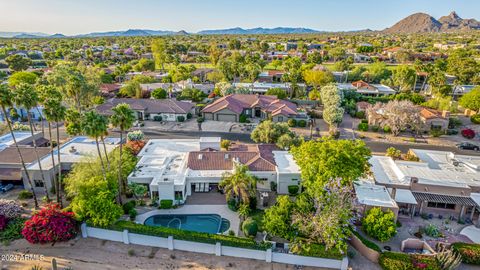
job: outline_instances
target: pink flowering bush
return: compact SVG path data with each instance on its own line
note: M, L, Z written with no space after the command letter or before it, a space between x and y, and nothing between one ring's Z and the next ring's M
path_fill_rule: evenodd
M23 209L19 204L12 200L10 200L0 199L0 216L4 216L8 219L13 219L19 217L23 211Z
M23 229L22 234L27 241L34 244L37 243L52 243L69 240L75 237L78 231L77 227L77 223L74 218L74 213L61 210L60 205L52 203L47 205L47 206L31 217L31 219L27 220Z

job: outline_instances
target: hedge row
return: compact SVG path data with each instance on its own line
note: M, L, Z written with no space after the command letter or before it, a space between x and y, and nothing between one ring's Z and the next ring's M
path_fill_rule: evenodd
M173 228L149 226L134 223L130 221L119 221L107 228L118 231L128 230L131 233L161 237L167 238L169 236L173 236L174 239L213 244L219 242L223 245L227 246L260 250L266 250L271 248L271 243L256 243L253 239L217 234L213 234L182 230Z
M326 258L333 259L337 259L341 260L344 256L345 255L342 255L340 251L334 248L328 249L323 245L322 244L310 243L302 243L302 245L301 249L297 252L295 253L298 255L312 257Z
M383 270L397 270L401 269L410 270L416 269L437 270L441 270L441 268L435 257L416 254L409 254L397 252L384 252L380 254L379 263Z
M480 265L480 244L475 244L463 243L457 242L459 243L453 243L451 247L455 251L461 254L462 258L462 262L469 264L471 264Z
M380 253L382 252L381 248L376 244L373 242L367 239L361 235L356 231L352 231L353 234L366 246L371 249L376 251Z

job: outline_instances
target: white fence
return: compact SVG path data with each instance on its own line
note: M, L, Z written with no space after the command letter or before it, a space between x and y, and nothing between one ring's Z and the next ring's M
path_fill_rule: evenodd
M265 251L226 246L222 246L221 243L211 244L179 240L175 240L171 235L167 238L130 233L126 229L122 232L97 228L89 227L84 223L81 227L82 237L87 238L89 237L119 242L126 244L135 244L139 245L166 248L170 250L178 250L201 253L212 254L218 256L228 256L251 259L262 260L269 262L275 262L289 264L318 267L345 270L348 268L348 260L346 257L341 260L302 256L291 254L273 252L269 249Z

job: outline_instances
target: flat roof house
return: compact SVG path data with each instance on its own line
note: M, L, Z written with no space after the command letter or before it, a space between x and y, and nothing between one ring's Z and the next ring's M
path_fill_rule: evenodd
M234 144L229 151L220 151L220 137L203 137L199 139L150 139L139 154L140 159L135 170L128 177L128 182L147 185L152 198L158 198L158 200L172 200L177 204L184 203L187 198L195 193L203 193L216 190L223 174L227 172L233 172L236 163L248 166L250 173L258 178L257 190L265 192L271 191L270 182L277 184L277 193L286 194L290 185L298 185L300 178L300 171L293 158L287 151L279 151L274 145L266 144Z
M409 154L418 157L419 161L409 161L397 160L384 156L373 156L370 160L372 175L371 180L373 185L385 187L389 192L389 197L398 204L400 213L412 215L423 214L430 215L439 215L473 221L480 208L480 156L457 155L451 152L415 149L410 149Z
M61 170L63 171L67 171L71 170L74 164L82 162L88 162L89 158L94 159L98 157L98 154L95 140L83 136L78 136L60 146ZM47 154L43 155L40 160L48 190L52 187L53 181L59 169L57 154L57 150L55 148L54 153L55 168L53 165L51 155ZM27 166L27 170L31 179L35 184L35 188L43 190L43 186L41 174L37 160L35 159L31 164ZM105 140L105 146L108 153L114 150L120 144L120 139L108 137ZM25 189L30 187L28 182L23 176L23 182Z
M276 96L262 95L232 94L218 99L205 107L202 111L203 117L208 120L238 122L241 114L249 118L258 119L266 119L271 117L273 122L284 122L291 118L306 118L306 116L301 114L297 111L297 107L294 103L287 101L278 99Z
M194 106L191 102L178 101L171 99L157 100L159 99L145 99L123 98L113 98L108 100L103 104L98 106L96 109L98 113L109 116L113 114L112 108L121 103L125 103L130 105L131 109L135 111L137 120L143 120L154 119L155 116L161 116L163 121L177 121L179 116L183 116L186 120L188 112L193 114Z

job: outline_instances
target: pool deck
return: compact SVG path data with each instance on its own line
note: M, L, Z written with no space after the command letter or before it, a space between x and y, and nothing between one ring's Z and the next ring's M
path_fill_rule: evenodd
M240 220L236 212L231 211L226 204L221 205L184 205L179 207L175 209L160 209L147 212L143 214L138 215L135 220L136 224L137 223L143 224L146 219L154 215L169 214L217 214L226 219L230 220L230 228L226 231L233 230L237 236L239 232Z

